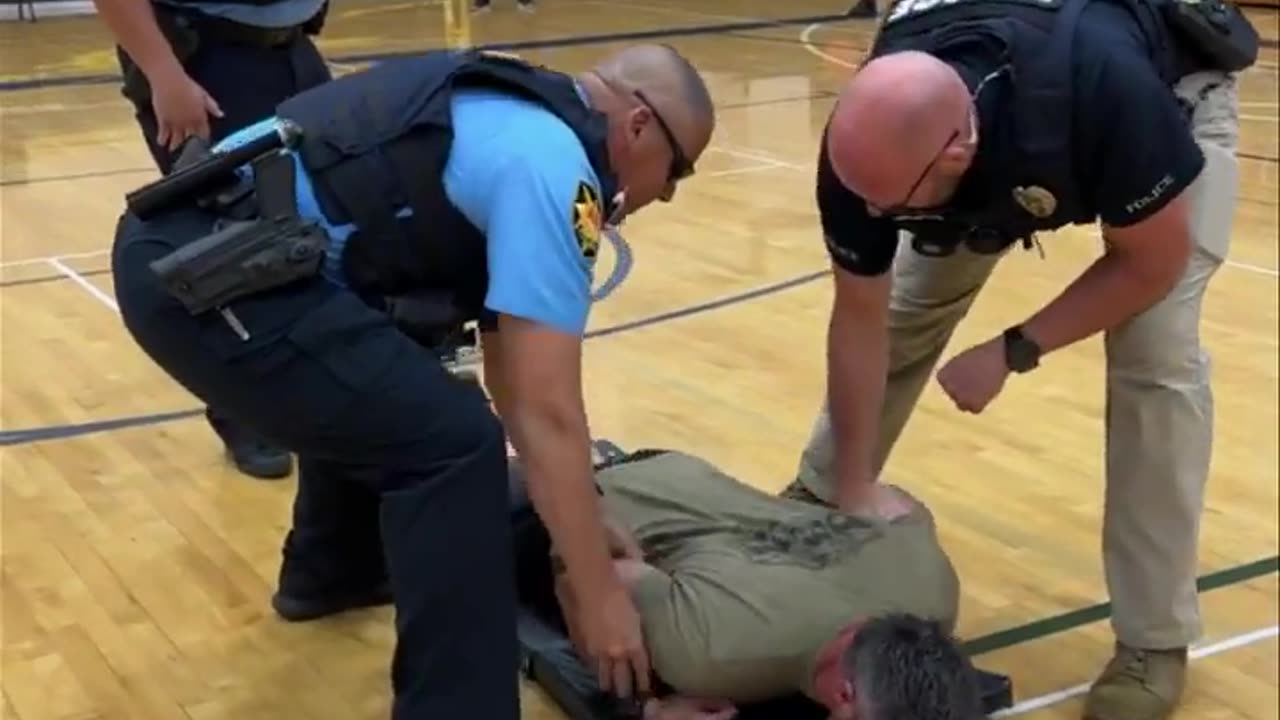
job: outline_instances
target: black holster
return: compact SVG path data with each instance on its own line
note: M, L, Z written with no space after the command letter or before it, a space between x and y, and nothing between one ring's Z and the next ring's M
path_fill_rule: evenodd
M213 233L187 245L154 262L150 266L170 293L193 315L220 308L237 299L286 285L298 280L316 275L323 260L329 239L323 229L294 217L278 217L243 221L231 221Z
M1174 36L1175 46L1181 53L1191 56L1180 67L1192 70L1213 70L1231 73L1241 71L1256 63L1260 46L1258 33L1240 9L1227 0L1158 0L1159 10Z
M229 190L224 186L212 195L203 195L198 203L222 217L214 232L186 245L155 261L150 266L170 293L193 315L224 307L236 299L284 286L319 273L331 238L317 223L302 220L297 213L295 194L295 174L292 156L282 152L273 152L255 161L251 196L246 197L243 183ZM238 209L239 220L219 210ZM219 205L223 199L232 202L226 208Z

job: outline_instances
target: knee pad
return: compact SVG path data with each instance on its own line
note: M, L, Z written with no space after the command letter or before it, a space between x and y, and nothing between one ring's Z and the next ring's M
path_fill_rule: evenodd
M1200 144L1205 158L1205 166L1190 189L1188 209L1191 235L1195 246L1203 250L1219 261L1226 259L1229 250L1239 179L1239 163L1233 152L1218 144L1205 142Z

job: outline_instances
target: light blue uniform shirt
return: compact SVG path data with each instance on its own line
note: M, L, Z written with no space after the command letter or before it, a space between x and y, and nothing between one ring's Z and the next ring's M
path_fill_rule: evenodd
M487 309L537 322L567 333L580 334L585 330L590 307L594 260L584 256L575 231L575 205L581 184L586 183L603 203L599 183L579 139L563 121L534 102L487 90L468 89L455 92L452 102L454 139L442 182L451 202L486 237L489 284L484 304ZM324 272L329 279L342 285L341 254L353 226L333 226L321 213L311 182L297 159L298 210L302 217L324 224L333 240ZM217 145L219 149L234 147L270 131L274 117L236 132Z
M325 0L292 0L261 6L245 4L210 2L187 3L179 4L156 0L160 4L181 9L185 8L196 10L207 15L218 17L255 27L278 28L297 26L312 18L323 6Z

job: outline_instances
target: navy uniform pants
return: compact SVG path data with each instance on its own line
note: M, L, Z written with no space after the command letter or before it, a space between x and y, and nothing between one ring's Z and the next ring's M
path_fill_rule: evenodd
M157 19L188 75L215 99L223 112L222 118L210 116L211 143L273 114L280 102L302 91L332 79L329 69L310 37L300 33L290 42L275 46L255 45L243 41L232 41L201 30L200 24L157 7ZM125 80L122 93L133 105L137 122L150 153L161 172L168 175L177 155L157 143L158 122L153 107L150 87L139 69L121 49L116 51ZM209 422L237 456L242 468L255 475L274 476L289 472L287 466L245 452L262 452L262 440L236 423L215 405L205 411Z
M166 293L150 271L149 263L210 232L214 219L203 211L182 209L143 222L126 213L119 223L112 257L115 288L125 326L148 356L190 392L299 455L300 474L292 528L281 572L280 592L304 598L357 592L389 579L396 610L397 643L391 667L395 720L474 718L513 720L519 719L518 660L505 437L481 389L450 374L436 356L401 333L384 313L364 303L358 296L319 277L233 302L229 307L251 336L244 341L216 311L194 317Z

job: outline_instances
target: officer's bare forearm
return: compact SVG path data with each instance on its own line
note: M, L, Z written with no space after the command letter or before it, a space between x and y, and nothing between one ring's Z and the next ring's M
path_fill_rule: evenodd
M526 472L528 491L534 507L547 528L556 551L564 561L570 584L581 592L591 592L615 581L598 496L593 481L588 432L584 413L567 408L524 402L517 396L508 408L507 427Z
M842 491L857 492L849 484L859 485L874 481L876 470L873 466L873 452L879 433L879 417L884 395L888 350L887 334L883 328L866 327L870 323L845 323L833 319L828 336L828 401L835 451L835 465Z
M1158 235L1148 236L1139 232L1117 232L1107 252L1089 267L1056 298L1023 325L1024 332L1040 346L1043 353L1048 353L1113 328L1154 305L1166 296L1184 273L1192 245L1189 229L1185 223L1166 223Z
M599 500L594 486L589 434L581 386L581 339L528 320L504 314L499 317L501 368L507 407L500 409L507 432L525 467L530 498L565 563L570 582L580 591L590 593L616 587Z
M159 27L151 2L147 0L93 0L97 12L112 33L116 41L139 67L149 80L166 75L185 73L171 46Z
M835 452L835 467L840 485L836 490L840 497L853 497L874 480L876 472L873 455L879 435L879 418L883 402L888 366L888 344L887 317L888 277L865 278L848 275L837 269L837 290L828 332L828 402Z

